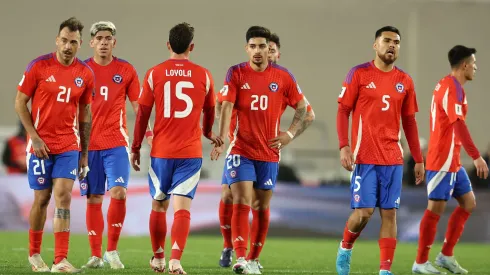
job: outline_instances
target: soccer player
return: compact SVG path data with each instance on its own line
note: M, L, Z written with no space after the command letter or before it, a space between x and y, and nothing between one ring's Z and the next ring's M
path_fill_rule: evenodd
M201 133L206 137L214 142L219 142L212 130L215 112L215 104L214 85L212 77L208 70L189 61L190 52L194 49L194 28L185 22L173 27L170 31L167 46L170 52L170 58L148 70L144 80L142 95L138 101L139 106L134 133L134 140L132 146L132 165L135 170L139 171L141 143L154 102L156 106L156 115L153 144L151 151L151 165L149 169L149 179L150 193L153 199L150 220L150 234L154 255L150 261L150 265L155 272L164 272L166 267L164 253L166 230L166 212L168 208L170 196L174 195L173 203L174 217L171 234L172 251L168 270L170 274L186 274L183 269L180 260L185 247L190 225L190 208L199 180L202 162L202 150ZM201 112L204 112L203 126L201 131L200 122Z
M19 84L15 104L16 111L29 136L27 151L28 180L30 188L34 190L34 201L30 212L29 249L29 262L34 272L54 272L75 273L81 271L66 261L69 246L71 193L77 174L80 180L84 178L88 171L88 149L91 127L91 110L90 105L94 90L94 76L92 70L75 56L82 43L81 37L84 26L80 21L73 17L61 22L56 40L57 52L41 56L30 62ZM40 251L47 209L53 192L55 203L55 210L53 224L55 242L54 251L54 261L51 271L40 256ZM32 99L31 113L26 105Z
M288 70L273 63L268 62L270 31L264 27L251 26L246 33L246 51L249 56L249 61L231 67L228 71L220 97L222 108L220 118L220 139L224 140L228 134L233 110L236 109L236 120L232 134L232 140L225 159L226 181L231 189L233 201L231 228L233 244L238 262L233 267L234 272L240 274L260 274L257 260L263 247L268 230L269 222L269 206L277 176L279 156L279 150L297 137L306 113L306 104L300 89L293 76ZM279 132L279 123L285 101L297 109L292 123L287 132ZM251 240L252 244L248 258L246 254L249 232L248 218L253 200L254 206Z
M420 224L420 232L417 256L412 268L413 273L424 274L442 274L432 264L429 260L429 252L436 236L437 226L440 216L444 211L448 200L452 197L456 199L459 205L453 212L449 220L442 251L438 254L435 260L436 265L457 274L468 274L467 270L461 267L454 257L453 250L463 232L465 224L476 205L475 198L468 175L461 163L460 152L462 145L468 154L474 161L478 177L487 179L488 173L488 167L472 140L465 121L468 107L467 100L463 86L467 82L473 80L477 68L475 56L476 49L458 45L452 48L448 54L449 63L451 67L451 73L441 79L434 89L430 112L430 136L427 159L427 173L426 177L428 198L428 205Z
M344 229L343 239L338 250L336 263L338 275L349 274L352 249L355 241L368 222L376 207L380 207L381 223L379 244L380 252L380 275L392 274L390 270L392 265L396 246L396 211L399 207L402 184L403 164L403 154L400 142L400 118L413 157L416 162L415 169L417 184L423 180L424 170L423 158L420 148L415 114L418 110L413 81L410 76L395 66L394 63L398 57L400 48L400 31L396 28L389 25L376 31L373 47L376 53L375 60L353 67L349 72L343 84L342 90L338 98L337 128L339 143L341 164L346 170L351 171L351 206L354 210L350 216ZM348 141L349 116L353 111L352 132L352 151Z
M94 56L84 62L94 71L96 82L96 93L92 103L93 121L93 128L89 148L89 166L91 170L87 177L80 185L81 194L87 196L86 222L90 245L92 254L84 268L97 268L105 266L101 255L102 243L102 235L104 231L104 220L102 212L102 203L106 188L106 179L111 198L107 215L108 231L108 237L107 250L104 254L104 260L109 263L112 269L121 269L125 266L121 263L117 249L117 245L124 221L126 212L126 189L128 184L130 168L129 157L129 139L126 124L126 97L128 97L136 114L138 107L137 101L140 93L140 85L136 71L132 65L126 61L112 55L113 49L116 45L116 27L112 22L102 21L92 24L90 31L91 36L90 45L94 50Z
M229 187L226 180L226 170L224 168L222 180L222 194L219 206L220 227L224 242L223 247L224 247L218 264L222 267L230 267L232 262L233 243L231 237L231 221L233 210L233 198ZM270 37L269 42L269 48L268 59L270 62L277 63L280 57L280 40L277 34L273 33ZM307 104L307 112L304 121L300 130L298 130L299 133L303 132L315 120L315 115L311 106L305 96L304 98ZM217 94L218 99L216 104L217 114L218 119L221 111L221 93ZM234 108L230 125L231 132L235 129L236 111ZM257 222L252 223L252 231L256 230ZM264 268L257 259L257 263L260 270ZM287 102L283 106L283 111L288 107ZM232 137L230 132L228 137L231 141ZM258 215L254 215L253 217L258 217ZM214 150L218 149L216 146ZM294 108L296 106L290 106Z

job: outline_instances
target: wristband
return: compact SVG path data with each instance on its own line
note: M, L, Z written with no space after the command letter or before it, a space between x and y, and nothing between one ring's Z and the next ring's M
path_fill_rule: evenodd
M153 132L151 131L146 131L145 136L147 138L153 136Z
M289 131L286 132L291 139L295 138L294 137L294 135Z

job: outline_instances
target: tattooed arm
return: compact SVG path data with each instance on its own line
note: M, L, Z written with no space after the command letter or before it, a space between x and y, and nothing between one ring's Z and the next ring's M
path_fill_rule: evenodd
M79 107L79 128L80 136L81 150L82 156L88 156L88 149L89 143L92 124L92 117L91 108L90 104L81 104L80 102Z
M301 134L312 124L315 119L315 114L311 106L305 97L306 107L306 114L304 119L299 130L296 133L296 134L293 139L294 139Z
M304 130L302 130L307 108L305 99L301 99L296 105L295 113L291 124L287 132L283 132L274 138L269 140L269 147L274 148L280 149L288 144L295 138L301 134Z

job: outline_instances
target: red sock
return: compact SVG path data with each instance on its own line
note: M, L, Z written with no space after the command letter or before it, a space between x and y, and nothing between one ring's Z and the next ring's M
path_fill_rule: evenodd
M54 234L55 242L55 246L54 250L55 256L54 264L57 264L67 257L69 245L69 242L70 232L55 232Z
M152 209L150 216L149 228L152 246L153 251L155 258L164 258L165 239L167 230L166 219L166 212L157 212Z
M341 244L343 249L352 249L354 244L356 240L360 235L360 232L355 233L350 231L349 230L347 225L348 223L347 221L345 228L344 227L343 239Z
M394 238L381 238L380 240L379 238L380 256L380 270L385 270L389 271L391 270L391 266L393 262L394 256L395 253L397 240Z
M190 212L186 210L179 210L174 213L174 219L172 227L171 238L172 248L171 259L180 260L185 247L190 228Z
M35 254L40 254L42 241L43 234L43 230L39 230L37 231L30 229L29 230L29 256L31 256Z
M219 214L220 228L223 238L224 242L223 247L226 248L233 248L233 244L231 238L231 222L233 211L233 204L225 204L221 199L220 201L219 210Z
M471 214L459 206L453 212L449 220L447 229L445 237L445 241L442 248L442 254L446 256L453 256L453 252L454 248L463 232L465 224Z
M430 248L434 242L437 231L437 226L440 216L431 211L426 209L423 217L420 223L419 236L418 248L416 260L416 263L420 264L424 264L428 261L429 257Z
M250 237L251 237L250 242L250 250L247 258L253 260L258 259L260 255L262 249L265 242L269 227L270 215L270 210L261 210L263 211L252 210L253 216L252 227Z
M121 200L112 198L109 207L107 216L108 228L108 238L107 251L112 251L117 250L117 246L122 228L125 219L126 213L126 199Z
M102 258L102 252L101 254L102 246L102 236L104 229L104 220L102 210L102 203L95 204L87 203L86 219L86 223L91 251L92 256L96 256L97 257Z
M249 230L249 220L250 206L246 205L238 204L234 204L233 207L232 224L231 222L232 227L232 231L233 247L235 248L236 258L246 257L247 246L248 242L250 228Z

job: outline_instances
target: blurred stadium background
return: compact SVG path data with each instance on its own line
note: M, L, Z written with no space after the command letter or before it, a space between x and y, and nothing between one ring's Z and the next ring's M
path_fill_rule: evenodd
M84 22L83 44L78 56L82 60L91 56L92 52L88 44L90 26L94 21L109 20L115 23L118 31L115 55L131 62L137 70L141 81L147 69L167 58L168 54L165 44L169 29L178 22L187 21L195 27L195 50L190 57L193 61L208 68L213 75L218 92L228 67L246 60L244 49L246 29L252 25L264 25L280 35L282 56L279 63L292 71L316 112L316 121L301 137L284 149L280 172L282 181L276 189L272 205L272 235L287 237L314 236L340 237L349 209L348 173L341 168L338 158L336 127L337 98L344 78L350 68L373 58L372 44L375 30L386 25L396 26L401 32L401 52L397 65L410 74L415 82L420 112L417 117L422 144L426 144L429 132L429 108L433 89L438 80L449 72L447 52L453 45L460 44L477 48L477 78L465 86L469 104L468 125L476 144L488 161L490 139L488 78L490 74L490 1L482 0L301 0L234 1L220 0L201 1L195 0L166 1L148 0L60 1L1 0L0 5L1 59L0 141L5 149L22 150L22 143L11 141L20 128L13 105L17 85L27 64L37 56L53 51L59 23L71 16L76 16ZM211 162L208 157L211 146L205 140L202 179L192 210L192 231L219 236L218 209L223 161ZM24 175L9 173L5 165L1 168L0 185L0 230L24 230L28 228L27 217L33 196ZM147 189L146 172L132 172L128 196L128 212L123 234L146 236L148 231L147 222L151 204ZM398 219L400 241L415 241L418 237L418 224L426 205L425 186L415 186L406 176ZM468 223L461 241L490 243L490 182L474 180L473 185L477 194L478 208ZM85 234L85 198L79 197L78 182L73 191L72 213L72 232ZM378 239L378 220L376 214L363 235L365 239ZM442 240L450 208L439 226L437 240ZM474 176L472 161L462 152L464 164L470 174ZM135 117L128 104L128 123L131 137ZM292 114L291 110L283 116L283 129L292 120ZM409 150L404 143L406 163L410 161ZM143 171L147 171L149 157L144 157ZM46 230L51 229L51 220L48 216ZM148 156L147 145L142 155Z

